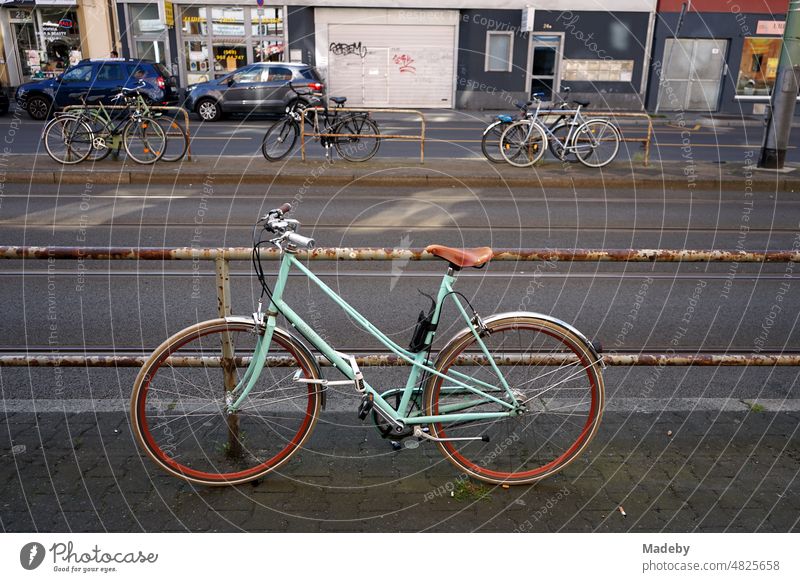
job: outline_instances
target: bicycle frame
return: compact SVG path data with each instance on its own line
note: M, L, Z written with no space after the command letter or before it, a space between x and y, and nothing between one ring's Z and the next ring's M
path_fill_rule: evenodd
M493 358L481 338L478 324L472 320L452 289L457 276L450 269L443 278L437 295L432 324L437 325L445 297L452 297L459 313L467 323L477 343L499 380L500 385L496 386L455 371L444 374L434 369L424 349L414 354L395 343L309 270L293 253L284 252L264 327L264 333L259 335L253 356L242 378L233 390L228 393L228 413L235 413L253 388L265 364L273 332L277 325L277 314L281 314L356 387L363 383L363 394L389 418L403 424L428 424L445 420L449 422L461 422L509 417L518 413L519 404ZM392 352L412 366L397 409L394 408L363 379L357 367L348 362L348 356L337 351L313 330L282 298L291 267L300 271L362 327ZM410 404L418 379L423 372L444 378L457 390L465 390L475 394L479 399L451 405L439 409L440 414L432 416L410 414ZM460 412L487 401L496 402L503 410L496 412ZM254 319L257 326L263 321L264 315L259 313ZM508 395L509 401L493 396L491 392ZM427 341L432 342L436 331L429 331Z

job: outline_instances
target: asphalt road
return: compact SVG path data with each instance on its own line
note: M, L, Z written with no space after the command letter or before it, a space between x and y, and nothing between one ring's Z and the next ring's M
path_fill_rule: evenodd
M675 120L657 119L654 124L655 133L652 144L651 157L652 161L684 159L698 161L741 162L745 149L760 149L764 129L759 125L748 125L709 127L688 120L681 125ZM494 115L481 112L461 112L432 110L425 112L427 123L425 147L425 156L429 158L481 158L481 134ZM260 156L261 139L275 119L263 117L249 119L234 117L215 123L203 123L193 115L190 124L192 139L192 152L199 155L213 155ZM12 154L46 153L40 139L43 123L34 121L23 114L20 118L9 115L0 118L0 135L11 136L11 142L6 141ZM377 116L382 134L414 135L419 133L420 127L414 116L392 117L383 114ZM412 158L419 155L419 142L383 141L378 156ZM642 142L632 141L622 144L617 160L640 159L643 155ZM621 122L624 137L632 139L645 138L646 130L645 126ZM790 141L787 160L791 162L800 162L797 146L800 142L800 136L796 130ZM321 145L311 142L306 153L313 158L323 158L324 151Z
M797 242L799 200L764 193L698 192L693 196L660 192L472 189L410 189L336 188L312 186L302 194L295 216L320 246L424 247L432 242L460 246L525 247L787 249ZM792 264L687 264L495 263L482 270L465 270L457 285L482 314L526 308L561 318L604 344L605 350L707 352L797 351L800 284ZM79 353L143 353L185 325L217 316L213 263L201 263L193 273L192 262L38 261L0 262L0 292L4 298L1 352L69 350ZM204 193L201 185L180 187L60 188L8 184L0 211L0 244L127 246L247 246L256 215L298 195L290 186L266 192L259 187L216 187ZM654 381L653 406L676 411L698 405L717 410L759 401L771 406L800 403L797 368L611 368L606 371L610 405L641 394L643 385ZM312 267L354 306L401 343L408 342L417 314L427 303L416 291L434 292L444 268L444 262L315 262ZM2 369L0 377L5 400L37 399L37 407L54 398L124 401L128 397L135 369ZM289 298L301 314L311 314L335 347L344 350L373 352L378 346L298 275L290 280ZM251 314L258 296L248 263L233 263L233 311ZM368 371L371 384L389 387L401 382L402 369ZM452 311L440 331L439 346L459 326ZM333 394L334 409L354 409L353 395Z

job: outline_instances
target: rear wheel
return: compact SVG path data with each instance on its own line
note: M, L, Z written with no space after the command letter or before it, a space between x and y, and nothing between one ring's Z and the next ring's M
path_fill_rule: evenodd
M92 152L93 132L89 125L78 117L64 116L52 120L46 127L44 133L44 141L46 150L52 159L62 164L77 164L87 159Z
M338 154L343 158L352 162L362 162L371 159L378 151L380 144L380 134L377 124L366 116L354 115L335 123L330 133L345 134L349 136L332 138Z
M511 124L505 129L500 141L500 149L503 157L508 163L517 167L527 167L531 166L540 160L544 154L547 147L547 139L544 132L537 123L526 120L521 120Z
M240 317L205 321L182 331L165 341L146 361L135 381L131 402L132 428L140 444L152 460L172 475L191 482L209 485L234 485L256 479L278 468L302 447L315 425L321 404L318 385L294 381L296 377L318 379L320 375L316 363L306 349L287 333L279 329L274 332L266 363L254 387L236 414L228 415L226 409L226 395L241 379L253 355L257 338L252 321Z
M505 161L500 149L500 142L503 132L510 123L501 121L494 121L484 132L481 143L481 149L484 156L490 161L494 163L502 163Z
M185 156L188 150L189 144L189 139L182 125L176 121L173 117L165 116L154 118L165 134L165 149L164 153L160 159L167 162L176 162L182 160Z
M487 320L487 332L481 337L512 391L519 407L508 416L467 421L456 419L449 422L445 419L430 426L432 436L443 439L484 437L489 439L436 442L444 456L457 467L475 478L492 483L519 484L532 483L552 475L574 461L594 437L600 422L604 400L604 391L600 362L582 338L567 325L552 319L533 315L509 315ZM508 403L512 401L470 330L448 343L436 363L436 370ZM426 415L491 413L511 410L439 376L432 376L426 387L424 398Z
M262 143L262 153L267 160L272 161L279 161L291 153L297 140L299 132L299 127L292 117L287 117L272 125L264 136Z

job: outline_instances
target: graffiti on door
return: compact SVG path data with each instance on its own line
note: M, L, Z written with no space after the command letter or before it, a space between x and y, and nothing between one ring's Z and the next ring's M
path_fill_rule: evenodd
M329 46L329 51L334 55L341 56L356 55L363 59L367 54L367 47L363 46L361 42L343 43L335 43L331 42Z
M393 62L399 66L399 73L409 73L416 74L416 67L412 64L416 62L410 55L406 54L395 54L393 57Z

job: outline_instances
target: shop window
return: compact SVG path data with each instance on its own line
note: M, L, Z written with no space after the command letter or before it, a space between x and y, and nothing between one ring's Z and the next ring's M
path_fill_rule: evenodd
M206 81L209 81L209 56L207 44L203 41L195 40L187 40L185 43L185 52L187 64L187 79L189 84Z
M775 83L780 55L782 38L749 37L744 39L742 55L737 84L737 95L756 95L769 96Z
M264 7L259 17L259 11L255 9L251 9L252 31L252 36L284 36L283 10L279 7Z
M159 13L159 8L157 3L141 4L128 4L130 16L133 26L134 35L158 33L164 31L166 27Z
M161 40L138 40L135 42L137 58L144 60L152 61L166 66L165 43Z
M258 40L253 42L253 56L254 62L276 62L283 61L284 49L284 44L282 41L272 40Z
M190 6L181 8L182 14L182 31L184 35L206 35L208 31L207 28L207 10L203 7Z
M488 31L486 39L486 50L485 71L491 71L511 72L512 67L513 33L504 31Z
M229 8L215 7L211 8L212 18L212 34L215 36L230 36L245 37L244 14L244 8Z

